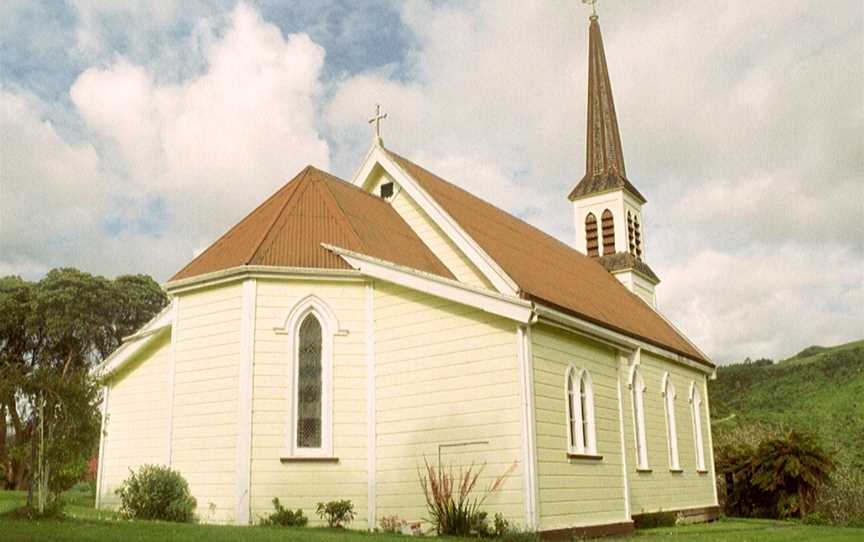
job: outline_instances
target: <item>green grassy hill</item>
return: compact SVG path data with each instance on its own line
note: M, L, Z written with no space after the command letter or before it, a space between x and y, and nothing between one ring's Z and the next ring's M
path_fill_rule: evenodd
M807 348L794 357L772 364L757 362L718 367L717 379L709 383L713 432L720 433L742 425L765 423L814 434L824 446L833 451L839 462L864 468L864 340L829 348L816 346Z

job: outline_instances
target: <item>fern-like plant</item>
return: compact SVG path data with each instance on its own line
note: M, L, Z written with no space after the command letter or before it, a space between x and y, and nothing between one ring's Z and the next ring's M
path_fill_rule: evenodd
M762 490L779 496L778 511L782 517L795 513L804 518L817 488L826 481L836 465L827 454L811 437L792 431L784 438L777 438L764 441L757 448L751 463L752 482Z

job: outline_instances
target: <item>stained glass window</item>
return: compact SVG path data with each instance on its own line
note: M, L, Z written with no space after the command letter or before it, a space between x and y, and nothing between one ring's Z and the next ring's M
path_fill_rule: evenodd
M321 324L315 316L310 313L303 321L299 329L298 344L298 367L297 420L296 443L298 448L320 448L322 444L322 333Z

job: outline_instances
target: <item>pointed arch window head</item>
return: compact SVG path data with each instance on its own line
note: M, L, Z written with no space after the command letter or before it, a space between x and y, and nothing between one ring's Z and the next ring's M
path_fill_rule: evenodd
M667 433L667 440L669 459L669 465L671 470L679 470L680 468L676 419L675 412L675 406L676 392L669 373L664 373L662 393L664 401L665 418Z
M346 333L340 330L333 311L319 298L313 295L303 299L292 309L283 326L273 330L278 334L288 336L289 343L288 376L286 390L286 449L282 452L283 460L295 457L327 458L333 456L332 437L333 371L333 337Z
M611 210L605 209L601 216L602 239L603 247L603 255L610 255L615 253L614 219Z
M642 378L640 369L638 365L634 365L631 371L629 386L632 393L632 402L634 429L634 438L636 450L636 459L637 469L642 470L649 470L648 461L647 443L644 410L644 398L645 386Z
M597 258L599 255L598 228L597 219L593 213L589 213L585 219L586 245L586 251L588 256Z
M568 441L568 452L572 454L587 455L597 455L594 413L593 388L590 373L584 369L580 370L572 366L568 370L566 376L566 401Z
M700 392L695 382L691 382L690 387L690 392L691 414L692 418L696 457L697 471L702 472L706 472L705 458L702 429L702 401Z

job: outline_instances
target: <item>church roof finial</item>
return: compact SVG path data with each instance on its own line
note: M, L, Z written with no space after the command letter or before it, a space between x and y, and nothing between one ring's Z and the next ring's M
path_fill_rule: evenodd
M588 87L586 157L586 174L569 196L571 200L584 196L616 188L625 188L638 198L644 202L644 198L627 180L620 135L600 27L596 13L596 0L582 0L586 4L590 4L593 11L589 21Z
M375 113L368 121L369 124L374 126L374 144L378 146L383 146L383 141L380 134L380 121L387 118L387 113L381 113L381 108L380 104L376 104L375 109Z

